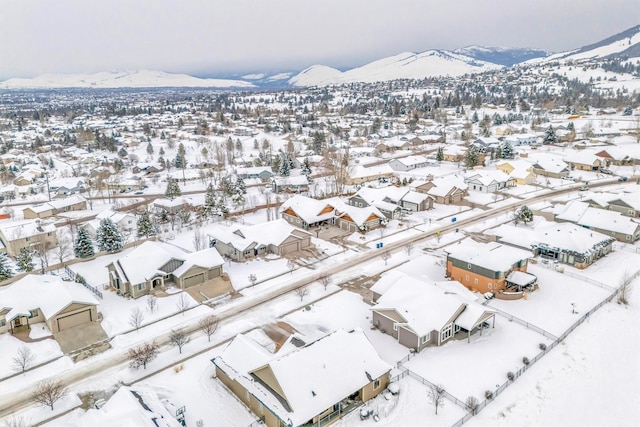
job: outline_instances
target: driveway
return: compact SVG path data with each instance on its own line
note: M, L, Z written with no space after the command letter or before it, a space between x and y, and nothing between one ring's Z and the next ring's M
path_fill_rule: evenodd
M73 327L54 334L54 337L60 346L64 354L69 354L75 351L93 344L108 338L108 336L102 328L100 322L89 322L84 324Z

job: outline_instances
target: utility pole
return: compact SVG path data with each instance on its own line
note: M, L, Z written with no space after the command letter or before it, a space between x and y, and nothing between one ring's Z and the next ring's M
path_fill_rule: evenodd
M51 200L50 190L49 181L48 171L46 174L45 172L46 183L47 187L48 199L49 203Z

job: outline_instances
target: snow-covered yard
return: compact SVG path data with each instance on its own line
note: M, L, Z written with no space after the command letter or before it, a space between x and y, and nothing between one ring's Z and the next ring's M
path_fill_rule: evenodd
M39 365L62 356L62 352L57 342L53 339L46 339L34 342L24 342L16 338L9 333L0 335L0 379L19 372L19 368L16 367L12 359L17 356L18 350L22 347L27 348L33 356L33 360L28 367ZM32 330L40 330L44 324L35 324L31 326Z

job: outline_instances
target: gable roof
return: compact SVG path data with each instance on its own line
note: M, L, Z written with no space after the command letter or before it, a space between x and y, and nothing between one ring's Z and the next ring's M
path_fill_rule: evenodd
M118 273L131 284L137 284L145 282L157 274L162 275L167 274L158 269L172 259L177 259L183 261L186 259L187 253L175 246L160 242L147 241L142 244L126 255L117 259L112 264Z
M481 243L469 240L465 240L456 245L451 246L446 248L447 258L451 257L461 261L480 266L495 271L507 271L511 269L514 264L522 260L526 260L532 256L531 252L522 250L494 242L490 243Z

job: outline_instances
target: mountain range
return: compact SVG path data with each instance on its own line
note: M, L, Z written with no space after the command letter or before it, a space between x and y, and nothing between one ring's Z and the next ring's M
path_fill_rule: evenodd
M434 49L419 53L407 52L384 58L344 71L324 65L313 65L302 71L286 71L275 73L252 73L227 79L199 78L187 75L145 70L100 72L92 74L49 74L30 79L13 78L0 83L0 89L91 88L145 88L180 87L234 89L246 89L321 86L345 83L387 81L399 79L415 79L439 76L457 76L494 70L521 64L531 65L544 64L556 61L564 62L616 57L625 58L640 58L640 24L627 30L590 45L566 52L551 53L538 49L471 46L454 50Z

